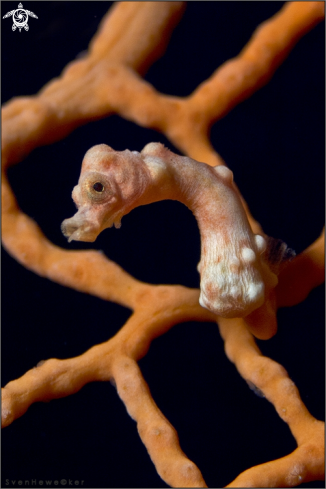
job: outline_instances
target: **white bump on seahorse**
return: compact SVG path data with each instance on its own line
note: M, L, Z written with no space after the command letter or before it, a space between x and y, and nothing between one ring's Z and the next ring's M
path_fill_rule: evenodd
M266 287L276 287L277 278L264 261L263 254L266 248L266 240L261 236L253 234L239 197L233 183L233 173L225 166L211 167L187 157L176 155L159 143L150 143L140 152L126 150L119 152L103 144L91 148L85 155L78 184L74 189L72 195L79 211L71 218L62 222L62 231L69 240L94 241L101 231L114 225L119 228L122 217L138 206L166 199L179 200L189 207L197 219L201 236L201 259L198 268L201 278L200 304L218 315L225 317L244 317L262 305Z
M256 257L255 253L251 248L245 247L244 247L241 252L242 260L243 258L244 262L250 263L254 263L256 259Z

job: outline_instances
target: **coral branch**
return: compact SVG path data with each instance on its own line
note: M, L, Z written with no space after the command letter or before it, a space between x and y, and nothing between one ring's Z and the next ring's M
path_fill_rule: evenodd
M178 286L151 286L134 280L114 264L117 272L115 278L118 289L117 293L124 286L127 298L129 287L133 292L136 311L116 336L104 343L93 347L83 354L75 358L66 360L52 359L42 362L36 367L28 371L20 378L7 384L3 389L2 400L2 419L3 427L7 426L17 418L23 415L32 403L47 400L68 396L80 390L86 383L94 381L107 381L112 379L112 368L122 355L126 355L131 359L138 360L146 354L153 339L166 332L175 324L188 320L211 321L215 319L214 315L201 307L198 302L198 291ZM106 299L113 300L112 296Z
M322 2L288 2L278 13L258 27L249 42L236 59L227 61L213 74L211 78L201 84L192 95L189 101L194 107L206 107L205 112L201 111L202 117L206 117L206 125L222 117L241 101L250 96L270 80L278 66L283 62L299 39L324 18L324 6Z
M325 228L320 237L290 263L280 274L280 281L276 289L278 307L288 307L299 303L307 297L311 290L324 282L325 276Z
M234 318L231 325L230 320L219 318L218 322L221 335L225 342L225 351L228 357L232 361L243 378L261 392L274 406L278 414L288 425L298 444L298 448L291 454L281 459L254 467L240 474L228 487L256 487L260 485L264 487L292 487L304 482L309 482L315 479L323 478L324 472L324 423L316 420L308 411L301 399L298 390L289 378L285 369L273 360L263 356L247 330L243 320Z
M177 432L163 415L156 405L151 396L147 385L143 378L139 369L136 363L127 357L123 357L115 363L114 374L114 378L117 388L118 393L125 405L130 416L136 421L139 434L159 474L169 485L177 487L207 487L203 478L198 468L185 456L180 447Z

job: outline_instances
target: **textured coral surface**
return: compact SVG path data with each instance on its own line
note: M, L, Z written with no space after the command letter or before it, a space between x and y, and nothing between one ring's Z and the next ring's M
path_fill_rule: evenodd
M268 84L214 125L211 134L211 143L235 174L235 180L255 217L268 235L281 238L299 254L317 238L323 227L324 147L324 25L320 24L299 42ZM297 447L288 427L278 416L271 404L253 393L224 353L222 340L215 322L187 322L175 326L154 341L139 365L157 405L178 432L181 448L199 468L208 486L224 486L248 468L289 454ZM159 141L174 150L170 141L156 131L145 129L116 116L79 127L63 141L36 149L19 165L9 169L8 176L21 208L38 223L48 239L66 250L98 249L138 280L154 284L181 284L195 289L200 285L196 269L200 250L199 235L194 217L181 203L167 201L136 209L122 220L122 228L106 230L94 244L67 243L60 231L60 222L75 211L70 195L77 181L84 152L95 144L106 143L117 149L139 150L150 141ZM89 383L74 395L55 400L48 404L36 403L3 431L3 487L8 480L84 480L87 487L166 487L151 461L123 404L110 383ZM2 257L2 385L20 377L43 359L74 357L113 336L130 316L130 309L62 286L38 276L24 268L3 250ZM183 18L173 34L165 56L150 68L144 77L160 92L178 96L187 96L221 64L239 53L257 26L279 10L283 4L276 2L213 2L202 4L189 3ZM2 54L3 58L2 103L15 96L35 94L46 82L59 75L65 66L87 47L108 7L108 3L86 2L82 4L29 2L28 8L38 15L38 20L30 20L30 32L12 32L9 19L3 22ZM321 421L324 416L324 288L319 286L299 305L278 311L279 331L270 341L258 343L263 353L283 365L298 388L302 399L311 414ZM299 484L294 470L289 485ZM323 482L309 482L306 486L323 487Z

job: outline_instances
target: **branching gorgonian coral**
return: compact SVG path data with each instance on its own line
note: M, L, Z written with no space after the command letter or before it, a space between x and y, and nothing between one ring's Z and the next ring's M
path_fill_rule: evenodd
M319 409L310 407L310 399L292 365L300 365L310 385L318 385L313 363L321 346L313 315L318 309L313 289L324 280L324 239L316 206L309 207L320 182L315 174L317 139L315 130L308 157L298 164L305 142L299 131L290 139L290 127L282 125L287 116L287 104L304 74L308 80L294 104L299 113L290 120L294 128L305 122L299 117L316 81L305 64L300 77L292 76L290 85L281 82L270 106L269 99L273 86L284 66L277 69L293 49L302 55L293 65L299 68L319 53L320 41L315 41L315 51L304 53L305 35L324 18L323 2L290 2L285 4L231 3L236 15L233 28L223 32L223 41L204 48L221 66L213 73L200 73L199 30L201 16L211 9L221 9L218 18L209 15L203 28L208 32L209 17L213 18L213 31L220 31L216 26L229 2L189 3L189 13L194 9L194 21L181 41L190 57L179 56L174 67L152 63L161 55L186 6L180 2L119 2L108 12L90 46L34 96L17 97L4 105L2 115L2 231L4 247L24 268L12 261L5 276L14 293L6 298L5 332L12 317L12 341L5 342L6 375L2 395L2 423L9 464L3 485L14 485L11 480L51 480L54 486L73 477L82 486L163 485L155 472L170 486L294 486L324 477L324 427ZM28 5L39 17L29 32L13 33L20 49L10 62L20 59L20 76L28 78L20 54L38 56L34 49L21 48L45 16L50 3ZM174 82L192 61L191 74L200 76L187 94L164 95L159 85L170 73ZM276 310L297 305L309 295L309 322L304 327L281 309L279 331L269 342L257 342L253 337L270 338L276 331ZM84 29L78 17L83 9L80 2L66 26L72 28L69 42L55 45L55 53L68 51ZM66 243L60 233L60 223L69 213L69 189L76 183L81 159L89 147L73 197L79 209L76 216L63 222L63 230L72 242ZM233 110L220 124L235 124L230 137L216 136L214 123ZM279 241L269 242L267 235L281 237L298 253L283 269L282 259L291 255ZM93 241L100 232L114 223L118 228L123 214L125 223L120 231L107 230L92 245L80 244L75 240ZM143 447L128 424L123 405L137 425L138 433L154 465L148 460ZM194 212L202 241L190 213L175 203L159 202L164 198L181 200ZM260 8L273 9L256 20L247 33L251 18ZM249 107L241 122L232 122L232 116L241 107ZM290 222L303 242L298 243L286 234ZM270 81L275 72L276 80L239 107L234 108ZM40 429L44 436L35 451L31 441ZM266 213L275 218L276 233L264 218ZM43 431L43 415L51 418L50 431ZM124 404L119 405L108 381L112 382ZM231 52L227 32L239 41ZM300 209L301 199L311 211L307 216ZM130 123L113 118L97 121L117 113ZM42 58L52 65L57 57L48 54ZM289 197L296 186L300 189L300 198ZM29 307L40 313L39 326ZM263 227L255 220L238 187ZM25 158L27 162L16 169L10 167ZM273 116L266 132L259 129ZM86 5L95 11L99 7L96 1ZM311 118L319 109L310 103ZM184 277L176 273L184 261ZM287 206L277 207L285 194ZM129 309L121 311L107 300ZM50 457L47 452L52 443L56 447ZM45 405L38 402L62 398ZM178 38L171 38L173 52ZM309 233L309 227L316 219L316 227ZM36 280L33 285L19 276ZM213 147L221 148L223 159ZM140 480L145 471L150 479ZM246 9L253 9L243 21ZM73 422L78 429L72 437ZM16 319L21 312L23 325Z

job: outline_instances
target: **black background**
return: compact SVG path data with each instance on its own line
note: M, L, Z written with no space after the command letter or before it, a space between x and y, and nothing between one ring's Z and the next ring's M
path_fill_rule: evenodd
M212 144L234 172L236 182L255 216L269 235L280 238L299 253L319 236L324 222L324 25L320 24L300 41L269 83L212 127ZM278 417L273 406L253 393L225 356L216 324L187 323L178 325L153 342L149 352L139 363L157 404L178 431L182 450L198 465L208 486L223 487L247 468L288 454L297 446L287 426ZM160 141L174 149L165 137L115 116L78 128L63 141L33 151L23 162L9 170L9 178L22 210L32 217L51 241L66 249L99 248L136 278L151 283L181 284L198 288L199 282L196 266L199 260L200 244L197 225L190 211L179 203L167 201L136 209L122 220L122 228L103 231L95 243L68 243L59 230L62 220L75 213L70 191L77 182L84 153L94 144L105 143L118 150L139 150L150 141ZM2 488L16 480L84 480L83 487L165 487L138 436L136 427L110 383L92 383L73 396L31 406L25 414L2 432ZM2 385L22 375L43 359L72 357L109 338L122 326L131 313L128 309L82 294L41 278L21 266L3 250L2 255ZM267 19L281 8L283 2L190 2L164 56L151 67L145 78L164 94L187 96L221 64L239 53L258 24ZM66 64L85 50L110 2L22 2L39 17L29 19L29 32L12 32L10 18L2 20L2 103L16 96L35 94L49 80L59 75ZM324 419L324 287L318 287L303 304L279 311L279 332L272 340L258 343L264 353L282 364L298 387L308 410L319 419ZM2 15L17 7L15 2L2 2ZM315 482L305 486L323 488L323 483Z

